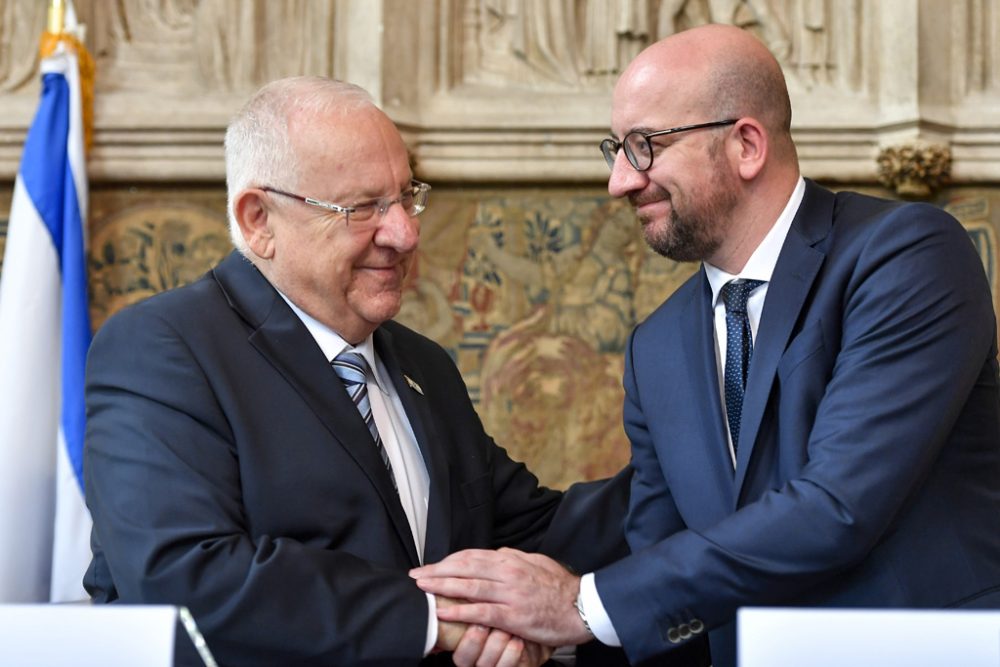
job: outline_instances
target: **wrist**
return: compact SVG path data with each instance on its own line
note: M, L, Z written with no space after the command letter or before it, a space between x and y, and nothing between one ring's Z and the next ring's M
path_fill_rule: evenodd
M586 637L584 641L589 641L595 639L595 636L590 626L580 592L578 592L574 602L574 606L584 630Z

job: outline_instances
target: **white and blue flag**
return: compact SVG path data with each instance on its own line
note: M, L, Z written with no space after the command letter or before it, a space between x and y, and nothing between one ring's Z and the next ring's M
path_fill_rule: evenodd
M80 582L90 559L89 539L91 520L83 500L82 461L85 415L83 392L85 359L91 336L87 296L86 245L87 183L84 158L84 134L78 52L72 41L62 40L41 63L42 89L39 108L28 133L13 195L0 283L0 602L76 601L87 597ZM71 4L67 9L67 28L76 27Z

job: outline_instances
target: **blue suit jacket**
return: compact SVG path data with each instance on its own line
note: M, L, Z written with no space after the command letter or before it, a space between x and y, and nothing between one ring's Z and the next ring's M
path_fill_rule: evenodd
M427 599L406 572L421 562L399 499L364 422L310 333L263 276L235 253L195 284L151 298L112 317L95 338L88 359L85 470L87 501L94 520L94 558L84 582L97 602L181 604L190 607L221 665L415 665L421 661L427 627ZM541 549L584 570L626 552L621 530L629 479L580 485L563 494L546 488L484 433L457 368L442 347L399 324L388 322L375 332L375 346L399 394L427 468L431 486L423 562L430 563L464 547Z
M981 261L961 225L941 210L928 205L892 202L850 193L834 194L808 181L805 197L787 236L768 289L748 377L735 472L728 451L714 346L711 291L702 269L634 331L626 353L624 419L632 450L634 474L626 535L634 555L596 573L596 586L631 661L640 663L708 630L715 667L734 665L734 614L743 605L870 607L997 606L1000 602L1000 428L995 317Z

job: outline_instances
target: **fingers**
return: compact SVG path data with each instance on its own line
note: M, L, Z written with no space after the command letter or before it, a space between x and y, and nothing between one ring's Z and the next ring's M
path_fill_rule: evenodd
M426 592L436 595L459 599L473 600L480 600L490 602L496 602L503 599L504 591L504 586L497 582L475 578L453 578L449 577L431 578L421 578L416 579L417 586Z
M496 551L470 550L456 553L436 564L411 571L419 588L432 594L463 600L455 606L446 606L438 609L438 618L444 622L455 622L493 627L544 645L558 645L576 643L589 638L574 607L574 602L579 591L579 578L557 562L543 555L526 553L510 549Z
M500 627L507 630L502 623L502 609L500 605L485 603L469 603L443 608L438 608L437 613L438 619L442 621L469 624L477 624L492 627Z
M462 599L490 602L503 602L515 585L527 585L533 575L547 575L553 566L562 571L562 566L546 557L535 554L529 554L505 547L498 551L478 550L465 550L451 555L438 563L413 569L409 572L422 590L433 594Z
M445 577L474 577L484 579L494 579L490 574L504 564L525 555L519 551L511 549L502 549L498 551L475 549L470 549L453 553L437 563L415 568L410 571L410 576L414 578Z
M534 642L524 641L524 649L518 662L516 667L537 667L545 663L552 654L553 650L550 648Z
M438 629L438 635L435 650L450 651L454 650L464 636L467 630L465 624L449 622L439 618Z
M473 667L484 649L490 634L489 630L482 626L475 625L469 626L456 645L453 649L452 661L458 667Z
M482 626L470 626L456 648L452 656L453 663L458 667L524 667L533 663L526 662L525 644L520 638L512 637L509 633L495 629L490 630Z
M520 667L524 651L524 643L522 639L515 637L508 641L497 663L497 667ZM488 664L477 664L477 667L489 667Z

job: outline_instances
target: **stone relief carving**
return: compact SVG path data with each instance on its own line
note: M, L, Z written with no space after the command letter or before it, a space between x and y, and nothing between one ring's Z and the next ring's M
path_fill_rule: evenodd
M918 142L883 148L877 159L879 182L886 187L894 190L898 196L910 198L924 198L936 191L949 180L951 163L951 152L948 146Z
M28 84L34 83L37 77L39 38L46 25L47 3L34 0L0 0L0 92L4 93L17 91Z
M967 36L966 45L965 79L968 92L996 91L1000 90L1000 31L997 26L1000 22L1000 0L970 0L966 5L966 28Z
M106 90L146 92L154 90L189 94L196 91L227 92L247 92L272 79L295 74L332 74L335 0L286 0L280 3L261 0L117 0L113 2L95 2L90 6L89 21L95 58L101 75L97 85Z
M753 32L765 43L783 65L786 75L807 87L818 85L837 85L854 89L859 85L860 63L857 41L861 25L862 12L858 0L663 0L657 22L659 35L664 36L693 26L711 22L737 25Z
M494 84L514 82L525 85L564 88L605 87L642 48L652 41L650 0L464 0L462 25L469 33L461 42L464 46L463 62L466 66L460 77L463 82Z
M659 38L693 26L711 22L738 25L757 34L780 59L788 75L807 87L821 85L857 88L860 84L860 61L857 43L862 11L858 0L801 0L465 0L459 6L464 15L457 23L472 34L455 42L463 45L461 82L494 85L507 83L556 89L606 88L640 50Z

